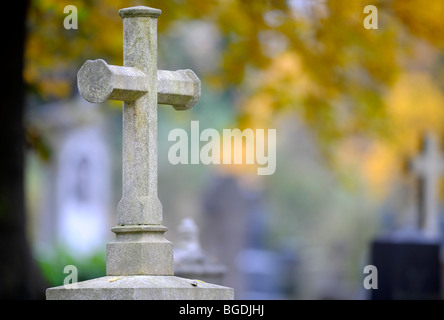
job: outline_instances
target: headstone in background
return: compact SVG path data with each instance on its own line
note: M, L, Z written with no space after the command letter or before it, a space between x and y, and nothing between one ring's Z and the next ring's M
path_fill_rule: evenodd
M241 273L245 283L243 291L239 295L239 299L246 300L277 300L286 299L285 293L283 286L283 281L287 280L291 283L292 280L285 271L281 254L272 250L253 248L247 248L240 251L236 259L237 267Z
M267 223L268 212L263 201L263 192L258 187L252 188L244 186L240 183L241 177L229 175L221 175L213 178L211 184L207 189L205 196L204 211L203 219L206 233L204 239L207 250L218 257L227 267L227 272L223 284L235 288L236 294L236 299L282 299L291 298L294 293L295 287L294 279L297 261L295 253L291 250L280 248L272 248L267 239L269 230Z
M354 293L347 281L347 270L344 263L351 254L350 242L344 240L342 241L336 241L330 244L329 250L325 254L327 258L323 261L328 261L328 268L324 271L322 279L319 283L319 290L317 295L317 299L324 300L348 300L354 298Z
M441 266L439 257L440 251L440 245L435 241L423 236L421 233L413 231L410 233L405 231L398 234L393 233L385 237L380 237L372 243L372 255L373 259L372 264L376 266L378 271L378 289L371 290L373 300L435 300L440 299L441 275Z
M237 256L246 245L247 241L246 237L249 229L247 209L248 207L247 200L235 176L214 176L208 185L204 194L203 213L202 217L203 227L201 231L202 241L206 246L206 250L211 254L218 257L219 261L227 267L227 272L223 280L223 284L235 288L236 299L240 299L245 289L245 280L236 263Z
M215 284L222 284L222 280L226 270L225 266L224 266L217 261L215 257L209 255L202 249L199 238L199 230L193 219L189 218L185 218L181 222L177 229L178 237L179 237L174 249L174 272L176 276L192 279L196 279Z
M117 226L112 229L116 236L115 240L108 243L106 253L106 277L80 282L68 287L64 286L47 289L47 299L127 299L131 300L148 299L233 299L233 292L231 288L205 283L191 283L190 280L174 276L172 244L164 238L164 232L168 229L162 225L162 208L157 192L157 111L158 103L171 105L177 110L186 110L192 107L200 97L200 81L191 70L167 71L157 70L157 18L161 14L160 10L142 6L120 9L119 14L123 20L124 67L108 65L104 60L87 61L78 72L78 84L80 93L88 101L98 103L111 99L123 101L123 125L122 150L123 180L122 197L117 209Z
M294 276L296 260L295 252L292 250L283 250L283 248L272 248L267 238L269 235L269 230L267 222L268 214L271 214L266 209L263 199L264 195L260 189L245 189L244 187L242 194L246 201L247 207L247 212L248 228L246 231L246 238L245 247L238 254L236 258L236 264L241 273L245 285L244 290L240 295L239 299L256 300L267 300L286 299L290 298L294 290Z
M419 176L419 198L417 211L418 215L417 227L411 230L405 229L390 233L374 240L371 246L371 256L372 264L376 266L378 271L378 289L371 290L371 298L391 300L404 299L413 299L418 300L439 299L441 295L441 276L439 220L438 183L443 170L443 160L436 137L428 132L423 138L423 153L412 161L411 170Z
M66 142L59 155L58 161L59 167L59 175L57 181L57 190L56 195L58 211L58 237L69 251L88 254L96 251L102 246L108 232L105 227L109 226L109 201L108 203L110 179L109 153L104 147L103 138L98 128L84 128L72 134Z
M110 160L110 140L108 136L110 123L106 119L98 107L89 105L81 97L77 97L72 100L35 107L29 113L27 118L32 128L48 139L50 154L49 160L39 162L30 169L38 172L39 178L39 189L29 191L35 194L33 199L41 199L32 204L31 214L35 221L34 225L33 238L39 252L47 253L54 252L57 247L62 247L81 256L87 256L100 250L110 237L109 229L111 225L111 210L113 199L112 191L110 187L112 179L112 164Z

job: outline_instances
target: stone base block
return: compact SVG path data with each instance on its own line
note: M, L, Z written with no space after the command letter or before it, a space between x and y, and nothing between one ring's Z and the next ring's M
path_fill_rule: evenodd
M174 268L173 247L172 243L165 239L163 234L168 228L158 225L139 225L135 226L118 226L111 229L116 235L116 239L108 243L106 249L106 275L117 275L174 275Z
M108 276L67 285L47 289L46 294L46 300L230 300L234 299L234 291L232 288L220 286L199 281L172 276L148 276L141 275L137 276Z
M106 251L107 262L106 265L106 275L174 275L173 263L172 244L169 242L158 243L140 242L128 243L111 242L107 244Z

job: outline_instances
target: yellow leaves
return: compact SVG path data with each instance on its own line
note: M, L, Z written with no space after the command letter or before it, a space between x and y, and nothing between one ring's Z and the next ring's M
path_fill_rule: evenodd
M419 152L421 136L429 129L439 134L443 135L444 111L444 96L429 74L419 73L405 73L401 75L391 90L387 93L385 100L387 107L387 115L390 126L389 134L385 139L359 140L351 138L344 140L337 152L338 159L343 165L359 168L374 196L383 197L392 189L391 181L405 174L405 164L412 156Z
M284 52L284 53L274 58L271 62L268 68L264 70L258 80L256 87L257 91L267 91L275 93L279 92L284 94L291 95L309 92L313 92L313 87L304 70L299 55L294 52Z
M57 98L63 98L69 95L70 91L70 84L66 79L60 78L61 79L53 78L44 78L39 81L38 86L39 91L45 94L45 98L49 96Z
M284 53L273 59L269 67L251 80L249 84L252 88L253 94L242 99L240 103L241 108L240 113L241 126L245 128L265 128L269 126L275 110L280 109L295 102L296 98L300 93L304 79L300 62L297 55L293 53ZM301 86L297 86L300 82Z
M140 4L161 8L163 12L159 20L159 32L166 30L173 21L195 19L201 19L215 28L221 36L215 68L209 68L213 82L221 89L236 85L236 107L240 112L240 128L269 128L276 113L282 110L292 110L301 115L320 140L331 142L338 138L345 138L344 147L336 149L360 168L374 190L385 191L391 177L398 174L403 158L417 151L420 133L429 128L443 134L444 112L444 96L428 73L403 73L392 89L393 83L400 68L425 68L430 70L440 64L439 54L425 56L423 51L418 51L414 57L408 50L417 48L418 36L436 46L444 46L444 1L407 0L379 1L375 3L380 18L378 30L366 30L363 26L364 8L368 1L257 1L227 0L209 1L189 0L167 1L153 0L148 5L142 1L112 0L105 2L79 1L75 3L79 11L79 30L63 30L63 7L70 1L33 0L28 21L29 34L26 50L25 79L43 95L62 96L69 93L69 82L74 78L71 69L76 71L85 59L104 58L111 64L122 64L122 25L117 9ZM361 140L350 142L350 136L364 137L365 143ZM208 74L198 74L203 80ZM381 140L382 132L388 139Z
M35 0L31 2L32 7L39 7L42 11L63 12L64 7L69 4L64 2L66 1L43 0Z
M331 103L337 96L337 89L333 87L324 87L320 86L313 80L305 69L299 54L293 51L287 51L272 59L270 65L256 77L252 77L249 82L252 93L240 101L241 111L241 119L243 127L261 128L269 127L274 116L278 110L293 110L300 111L306 119L314 116L313 121L329 115L326 106L320 103L325 99L331 99Z
M399 146L401 151L408 153L414 152L417 148L417 141L419 141L419 135L429 129L434 131L439 134L443 132L444 114L444 96L440 90L434 83L429 74L421 73L413 73L409 74L403 74L393 88L387 98L388 111L391 117L392 128L391 132L395 142L395 147Z
M408 28L410 32L417 36L422 37L434 44L440 46L444 46L444 39L439 35L442 35L444 31L444 1L427 1L425 2L421 0L395 0L392 5L392 9Z
M122 37L118 36L122 31L121 20L116 11L130 2L125 0L104 3L100 2L78 1L74 3L66 0L62 1L48 0L34 0L30 5L27 23L28 34L25 49L25 62L24 77L27 83L43 98L61 98L71 95L71 83L75 81L75 75L79 66L84 60L93 58L97 55L108 60L112 57L117 58L109 63L119 63L122 55ZM76 5L78 12L78 29L65 30L63 23L64 19L67 15L64 11L65 5ZM112 8L113 4L120 8Z
M242 8L240 2L236 0L231 0L229 1L223 1L219 3L220 17L222 23L221 26L225 32L233 33L240 37L248 36L251 32L252 24L251 26L251 21L247 18L246 13ZM230 23L230 21L245 21L245 24L235 23L237 24ZM241 38L240 38L237 40L246 40Z
M297 80L298 76L300 76L302 72L302 67L300 59L298 55L294 52L286 52L273 59L268 69L266 81L270 84L275 82L282 81L283 78L290 82Z
M364 174L364 178L369 182L370 189L375 196L382 197L386 195L391 191L392 183L396 177L403 173L402 171L403 167L403 158L398 155L395 149L391 148L391 146L384 143L374 142L366 153L360 157Z
M253 96L250 100L246 101L243 107L243 111L248 115L247 122L242 124L243 127L248 128L263 128L268 127L271 118L273 114L273 97L265 92L263 92Z

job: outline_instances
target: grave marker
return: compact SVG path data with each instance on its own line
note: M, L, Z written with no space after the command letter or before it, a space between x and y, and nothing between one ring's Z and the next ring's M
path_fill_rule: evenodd
M443 159L440 153L436 137L428 132L423 138L423 146L421 155L413 159L410 167L413 172L419 175L420 179L418 218L416 229L412 230L399 230L378 238L373 241L371 248L372 264L378 268L378 289L371 290L371 299L399 300L413 299L417 300L440 299L441 277L439 231L439 219L438 184L440 176L443 172Z
M157 9L142 6L120 9L119 14L123 20L124 67L108 65L104 60L87 61L78 72L78 85L81 95L90 102L99 103L110 99L123 101L123 132L122 143L123 180L122 197L117 209L117 226L112 229L117 238L107 244L106 272L108 276L79 283L73 288L59 287L47 289L47 299L233 299L233 289L206 283L193 284L191 280L173 276L173 245L163 235L167 228L162 225L162 207L157 195L157 111L158 103L171 105L177 110L186 110L192 107L200 97L200 79L190 70L167 71L157 70L157 19L161 12Z

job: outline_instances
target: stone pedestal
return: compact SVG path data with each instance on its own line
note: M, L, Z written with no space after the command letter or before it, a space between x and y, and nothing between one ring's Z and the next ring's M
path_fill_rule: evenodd
M163 235L167 228L160 225L133 225L131 226L118 226L111 229L116 234L116 238L107 244L106 253L106 275L174 275L173 262L173 245Z
M195 300L234 300L234 289L208 283L195 279L188 279L174 276L172 243L165 239L163 234L168 228L161 226L139 225L117 226L112 229L117 238L107 244L106 271L107 276L99 278L61 286L47 289L46 294L46 300Z
M46 294L47 300L230 300L234 299L234 290L230 288L198 281L172 276L151 276L140 275L136 276L107 276L95 279L67 285L47 289Z

